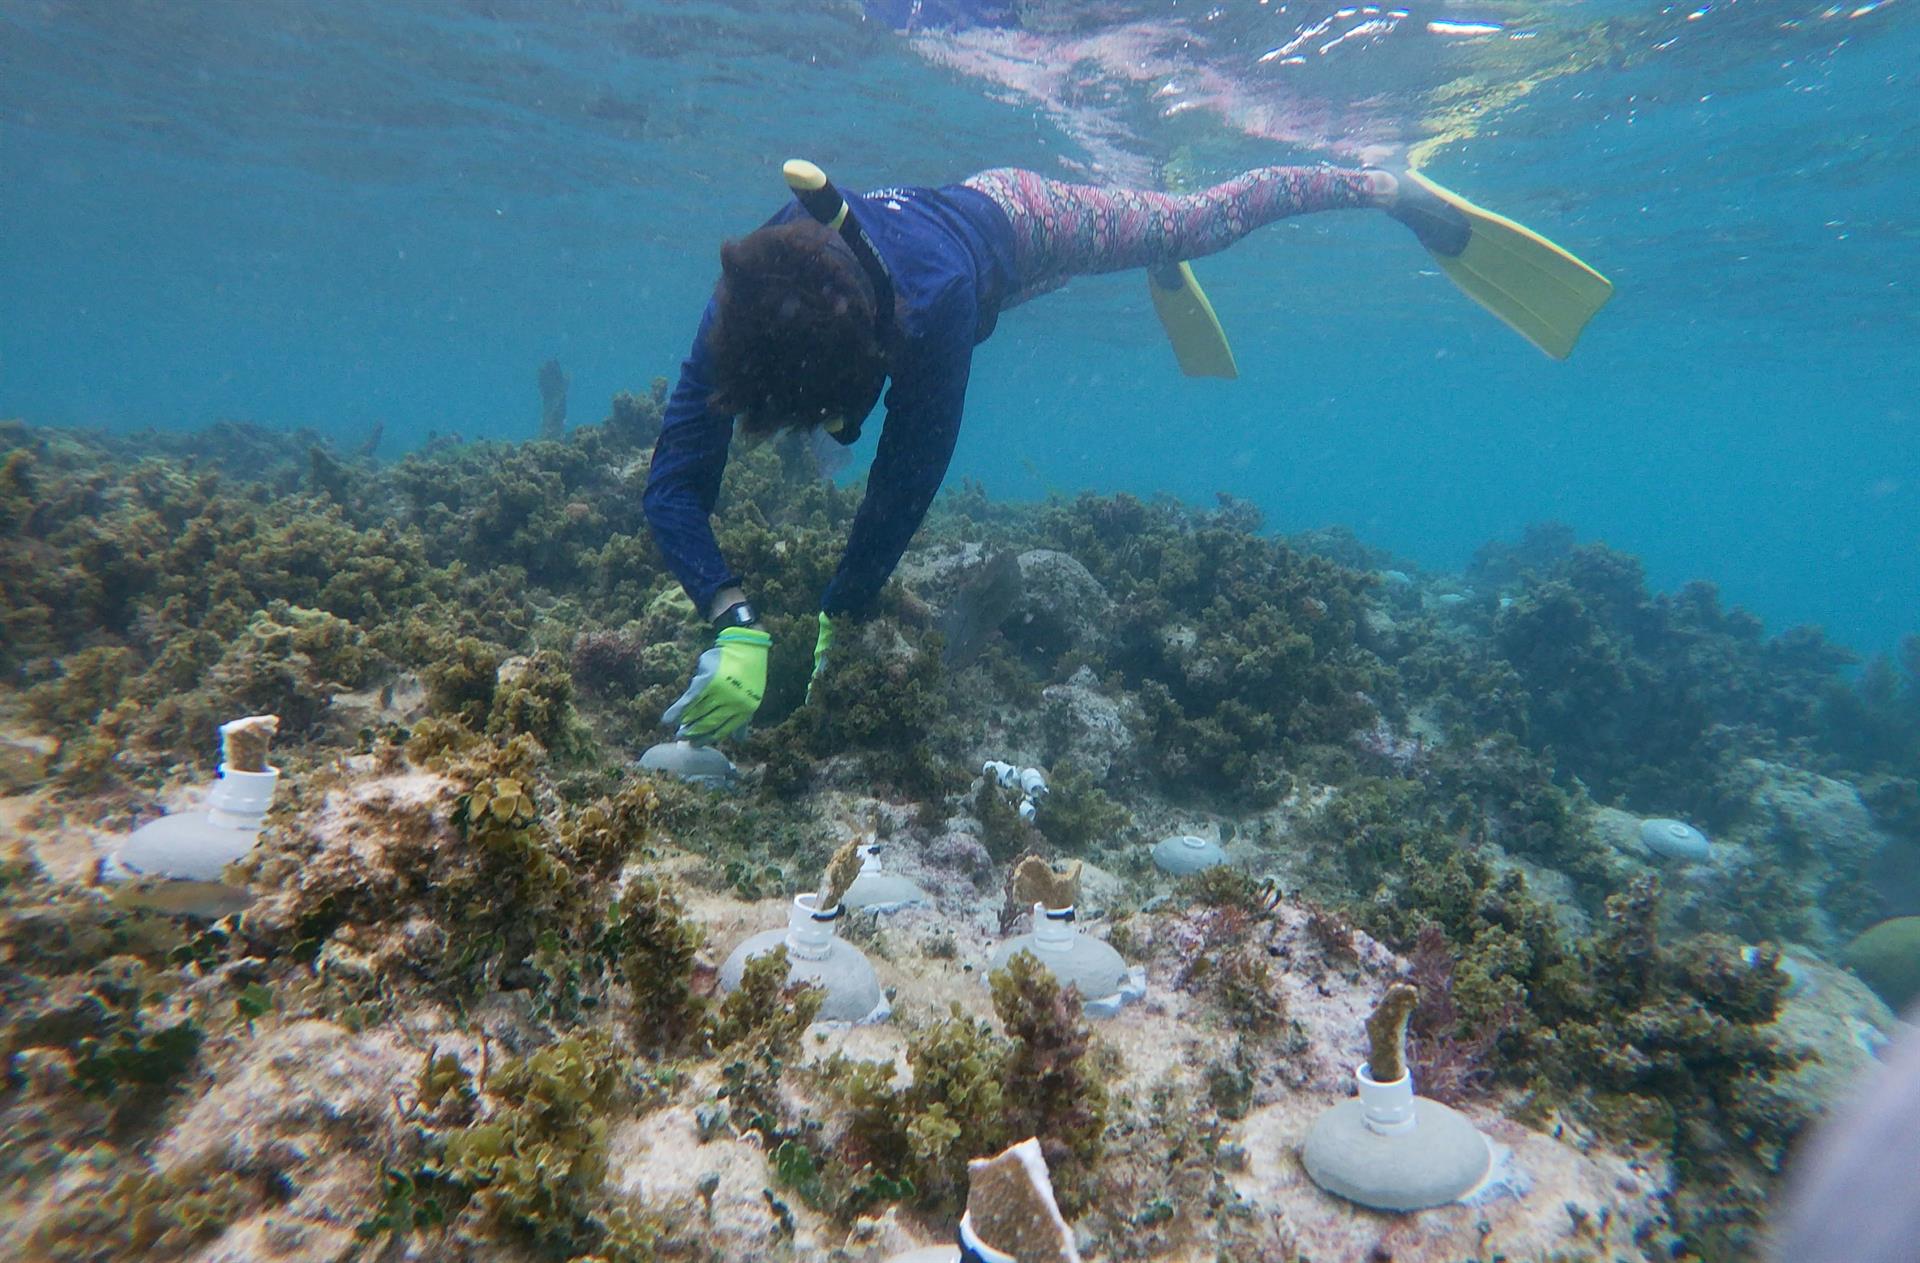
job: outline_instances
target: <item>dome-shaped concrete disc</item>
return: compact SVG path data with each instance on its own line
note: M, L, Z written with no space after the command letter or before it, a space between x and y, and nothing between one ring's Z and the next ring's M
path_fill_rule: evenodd
M859 948L835 937L825 959L813 960L790 954L789 984L810 983L826 992L816 1020L858 1022L868 1018L881 1004L882 992L873 967ZM756 934L735 948L721 965L718 980L722 992L730 992L740 985L747 962L786 944L787 931L775 929Z
M1219 844L1208 839L1190 835L1178 835L1165 838L1153 847L1152 854L1155 863L1162 871L1175 876L1184 876L1226 863L1226 856Z
M842 897L841 903L850 910L858 911L871 908L883 912L887 912L910 906L924 905L930 902L927 892L913 881L897 874L882 872L862 871Z
M1415 1097L1416 1127L1400 1135L1379 1135L1366 1126L1362 1101L1356 1098L1341 1102L1318 1117L1303 1148L1303 1161L1310 1176L1322 1189L1362 1205L1379 1210L1410 1211L1442 1205L1457 1200L1485 1179L1491 1164L1491 1151L1485 1139L1463 1115L1436 1101Z
M723 753L713 746L699 746L683 740L656 744L643 753L637 765L643 770L661 772L693 783L716 787L731 785L738 775L737 768Z
M1049 970L1062 987L1070 985L1077 987L1083 1002L1103 999L1121 991L1129 981L1128 968L1123 958L1107 943L1083 933L1077 937L1071 950L1065 953L1037 948L1032 935L1022 935L1001 943L991 955L990 970L999 971L1020 951L1031 951Z

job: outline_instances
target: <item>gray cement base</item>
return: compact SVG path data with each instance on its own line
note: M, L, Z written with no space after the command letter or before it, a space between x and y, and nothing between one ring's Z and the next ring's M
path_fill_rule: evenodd
M1319 1116L1303 1147L1303 1162L1311 1178L1325 1190L1369 1208L1398 1211L1418 1210L1453 1202L1477 1185L1489 1171L1492 1154L1485 1139L1462 1114L1438 1102L1416 1096L1414 1104L1416 1127L1401 1135L1379 1135L1366 1126L1362 1103L1357 1098L1344 1101Z

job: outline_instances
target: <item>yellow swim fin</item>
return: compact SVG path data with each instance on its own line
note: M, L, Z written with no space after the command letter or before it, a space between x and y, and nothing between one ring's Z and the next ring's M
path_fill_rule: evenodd
M1155 311L1171 342L1182 371L1187 376L1237 379L1237 368L1230 345L1210 303L1188 263L1182 262L1148 270L1149 288Z
M1587 323L1610 298L1614 287L1609 280L1574 255L1510 219L1480 207L1416 172L1407 171L1403 177L1465 218L1464 244L1425 230L1406 214L1395 214L1412 225L1441 268L1457 287L1552 357L1566 359Z

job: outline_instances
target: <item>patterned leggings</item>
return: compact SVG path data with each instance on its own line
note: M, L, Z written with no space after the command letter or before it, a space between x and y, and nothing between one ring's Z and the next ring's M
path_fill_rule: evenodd
M1020 292L1004 305L1010 306L1065 283L1072 276L1155 266L1199 257L1223 250L1256 228L1285 217L1324 210L1374 206L1370 176L1357 169L1315 166L1257 168L1196 193L1181 194L1069 184L1016 168L989 169L963 182L992 200L1006 213L1014 229Z

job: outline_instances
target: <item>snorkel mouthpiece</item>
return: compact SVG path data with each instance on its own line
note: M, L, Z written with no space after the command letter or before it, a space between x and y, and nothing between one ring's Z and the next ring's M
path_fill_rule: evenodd
M796 200L814 220L836 233L852 253L874 288L876 331L884 344L891 326L894 294L890 271L877 248L850 212L847 201L818 164L802 159L789 159L782 166L783 175ZM859 439L865 414L877 402L878 389L861 414L829 418L822 427L836 442L849 447Z

